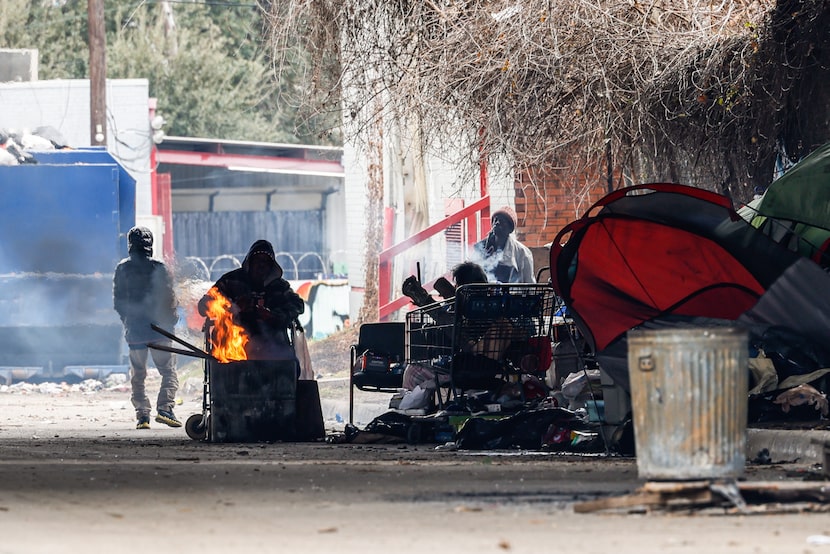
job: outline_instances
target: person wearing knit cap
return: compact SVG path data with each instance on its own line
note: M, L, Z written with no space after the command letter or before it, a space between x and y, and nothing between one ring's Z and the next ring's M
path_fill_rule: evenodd
M503 207L495 211L491 215L491 226L495 224L495 220L499 219L501 223L506 224L509 228L509 232L512 233L515 229L517 222L517 217L515 211L509 206L503 206Z
M530 249L518 241L513 233L516 227L517 219L514 210L507 205L491 213L491 230L487 237L474 245L470 259L483 267L491 281L506 283L535 283L533 257Z
M283 270L276 260L273 246L268 240L258 240L253 243L240 267L222 275L198 304L199 313L206 317L208 305L213 299L210 292L215 289L231 302L231 311L234 315L235 323L244 328L249 338L246 348L248 359L297 359L290 344L288 330L297 317L304 312L304 302L283 277Z

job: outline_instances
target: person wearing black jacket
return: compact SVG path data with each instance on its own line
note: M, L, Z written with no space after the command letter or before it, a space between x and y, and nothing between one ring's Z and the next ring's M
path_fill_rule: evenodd
M153 259L153 234L147 227L134 227L128 233L128 247L129 257L121 260L115 269L113 281L113 293L114 307L122 321L129 350L131 389L131 401L136 411L137 429L149 429L151 404L147 396L145 385L150 342L171 346L171 342L152 329L151 323L171 332L178 320L177 304L171 276L163 262ZM157 400L157 414L155 420L172 427L181 427L181 423L172 412L179 384L176 369L176 357L171 352L153 349L152 358L162 378Z
M283 270L276 260L272 244L266 240L258 240L253 243L240 267L221 276L212 287L230 301L235 323L244 328L249 338L246 348L248 359L296 359L288 334L289 327L304 310L304 302L283 277ZM213 299L210 291L198 302L199 313L206 317L208 311L208 305Z

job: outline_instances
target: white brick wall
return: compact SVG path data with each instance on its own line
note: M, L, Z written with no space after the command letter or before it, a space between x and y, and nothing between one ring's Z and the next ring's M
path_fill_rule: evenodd
M367 206L367 170L364 156L351 144L345 144L343 156L344 173L345 213L345 227L344 231L346 235L348 277L350 288L350 319L355 321L362 305L362 292L354 290L361 289L365 286L365 217Z

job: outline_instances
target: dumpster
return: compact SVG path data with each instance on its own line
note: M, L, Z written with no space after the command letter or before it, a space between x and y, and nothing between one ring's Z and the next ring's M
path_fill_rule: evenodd
M748 339L746 331L731 327L656 330L633 330L628 332L628 359L638 472L641 478L653 480L680 480L737 478L744 473L745 457L748 380Z
M121 323L112 306L112 277L115 266L127 254L126 233L135 223L135 181L106 150L92 148L31 153L39 163L0 167L0 333L0 380L6 381L37 378L50 379L78 375L99 377L114 371L127 372L126 351Z

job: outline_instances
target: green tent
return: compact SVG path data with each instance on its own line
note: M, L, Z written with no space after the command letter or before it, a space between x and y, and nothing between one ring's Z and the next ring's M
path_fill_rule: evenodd
M830 186L830 142L813 151L770 185L757 208L757 215L751 223L779 242L826 267L830 265Z

